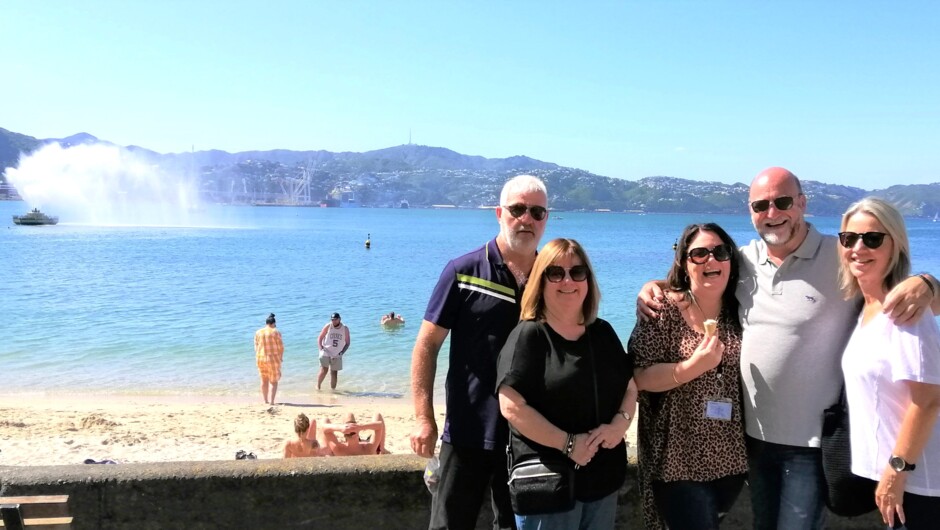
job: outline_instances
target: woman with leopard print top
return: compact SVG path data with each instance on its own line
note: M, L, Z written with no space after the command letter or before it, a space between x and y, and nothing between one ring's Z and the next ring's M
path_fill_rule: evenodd
M747 470L739 377L741 334L734 291L737 283L738 257L735 243L721 227L713 223L688 225L678 240L674 263L666 279L670 288L659 319L638 322L628 344L629 353L635 356L635 380L640 391L638 436L640 477L647 528L698 529L717 529L722 515L730 509L742 489ZM717 331L708 328L704 323L710 320L718 320Z

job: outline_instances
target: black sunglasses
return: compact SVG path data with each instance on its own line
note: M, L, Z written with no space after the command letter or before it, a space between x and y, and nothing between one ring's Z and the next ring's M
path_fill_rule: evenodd
M586 265L577 265L567 269L560 266L551 265L545 268L543 275L549 282L556 283L562 282L566 276L566 274L570 277L572 281L577 282L585 281L588 278L589 270Z
M722 262L727 261L731 258L731 249L725 244L721 244L709 249L702 247L694 248L688 251L687 255L690 261L696 264L705 264L708 260L709 255L712 255L716 261Z
M509 211L510 215L515 218L520 218L528 211L531 217L536 221L542 221L545 217L547 213L547 208L538 205L532 206L528 206L524 204L514 204L503 207Z
M772 201L776 209L781 211L788 210L794 205L794 198L790 196L781 196L771 200L764 199L751 202L750 205L754 213L761 213L767 211L769 208Z
M864 245L870 249L878 249L882 244L887 233L877 232L856 233L854 232L840 232L838 235L840 243L844 248L852 248L855 246L859 239L861 239Z

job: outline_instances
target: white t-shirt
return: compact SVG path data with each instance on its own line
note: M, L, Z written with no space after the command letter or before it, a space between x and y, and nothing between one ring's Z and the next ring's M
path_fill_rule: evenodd
M928 310L916 324L898 327L884 314L878 314L863 326L860 318L844 353L842 360L850 418L852 461L852 472L857 475L879 481L891 455L911 398L909 388L903 381L912 381L940 385L940 331L932 313ZM922 454L913 459L916 468L909 472L904 491L920 495L940 497L940 421L938 421Z

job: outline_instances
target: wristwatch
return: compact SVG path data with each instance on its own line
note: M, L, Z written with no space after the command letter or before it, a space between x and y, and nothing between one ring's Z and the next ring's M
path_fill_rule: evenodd
M915 469L916 465L906 461L901 457L896 455L892 455L889 459L888 463L891 468L898 472L911 471Z
M629 422L631 421L631 417L626 411L622 410L618 410L618 412L617 413L622 416Z

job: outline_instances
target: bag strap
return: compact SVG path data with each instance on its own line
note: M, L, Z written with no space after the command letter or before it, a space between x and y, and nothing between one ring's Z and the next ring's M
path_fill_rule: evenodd
M595 421L596 425L600 425L599 402L597 375L595 358L591 336L590 328L586 326L585 333L587 336L588 347L593 383L594 400L595 408Z

